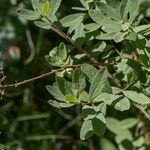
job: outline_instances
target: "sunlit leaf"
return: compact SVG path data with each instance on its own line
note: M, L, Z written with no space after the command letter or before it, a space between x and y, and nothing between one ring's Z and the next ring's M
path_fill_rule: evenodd
M19 9L18 11L17 9L17 14L22 18L26 19L27 20L36 20L40 18L40 16L38 12L26 9Z
M94 134L92 125L92 121L90 120L85 120L82 125L80 132L80 139L83 140L84 140L90 137Z
M64 98L67 103L76 103L77 101L76 97L75 96L71 94L67 94L67 96L66 94Z
M124 95L128 98L134 102L138 103L139 104L144 104L142 105L150 104L150 99L145 95L141 93L139 93L135 91L131 91L127 90L128 91L123 91Z
M105 68L103 68L99 70L94 77L91 84L89 91L89 100L92 100L96 98L100 93L105 92L105 88L107 90L106 84L107 85L109 89L109 86L105 83L107 83L108 73L107 69Z
M75 104L67 103L63 103L52 100L49 100L48 103L54 107L61 109L62 108L66 108L71 107Z

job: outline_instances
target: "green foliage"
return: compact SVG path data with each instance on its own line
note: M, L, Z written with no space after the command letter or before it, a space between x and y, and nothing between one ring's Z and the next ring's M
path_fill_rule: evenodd
M134 91L125 91L123 92L126 97L139 104L145 105L150 104L150 99L148 97L141 93L138 93Z
M70 65L71 65L71 60L69 56L68 55L68 51L69 51L67 47L62 43L57 47L55 48L51 51L50 51L49 55L45 56L46 61L52 66L59 67L66 67Z
M89 91L89 101L96 99L98 95L99 97L100 93L104 93L108 91L109 92L110 87L108 87L110 86L106 87L107 85L107 81L108 83L107 78L108 74L107 76L107 70L104 68L98 71L97 72L92 81Z
M130 107L130 102L126 97L118 101L115 105L115 109L117 110L124 111L129 109Z
M50 5L48 1L46 1L42 6L42 12L41 10L42 16L47 16L49 11Z
M49 49L50 51L48 55L44 53L45 57L46 65L56 73L49 82L44 83L49 94L45 99L49 99L48 104L55 108L54 110L60 112L60 116L71 116L72 121L68 122L66 126L58 133L62 133L72 126L77 122L77 135L82 140L91 139L90 147L95 147L92 149L113 150L145 149L149 148L146 136L149 132L149 121L150 117L149 113L150 109L150 43L150 22L148 17L150 16L150 8L145 6L150 1L128 0L78 0L77 8L73 2L69 2L74 10L69 13L64 10L66 3L60 0L48 0L44 1L38 0L32 0L32 4L33 10L19 8L17 12L19 17L28 21L32 21L38 27L47 30L46 39L50 34L54 43ZM83 118L77 121L72 120L75 116ZM53 32L63 39L60 39L51 33ZM91 145L92 141L94 144L99 141L97 145ZM75 140L73 136L70 140Z
M130 118L120 121L116 119L112 118L107 118L106 123L108 130L109 130L116 135L116 141L117 143L121 143L122 141L127 140L132 141L133 139L131 132L129 129L136 125L138 121L137 119L131 118Z
M32 20L36 20L40 18L40 15L38 14L39 13L31 10L24 9L20 9L16 12L20 15L18 16L25 18L23 19Z
M95 108L91 107L85 105L83 108L83 113L82 111L84 118L85 122L84 120L82 127L81 128L80 134L80 138L83 140L88 138L94 134L94 133L98 135L99 136L103 136L103 133L104 135L106 129L106 125L105 125L106 123L105 118L103 114L105 110L103 109L107 109L104 107L106 106L102 104L101 106L101 104L96 107Z
M108 140L104 138L101 138L100 141L100 148L104 150L109 150L107 149L116 150L116 148L114 144Z

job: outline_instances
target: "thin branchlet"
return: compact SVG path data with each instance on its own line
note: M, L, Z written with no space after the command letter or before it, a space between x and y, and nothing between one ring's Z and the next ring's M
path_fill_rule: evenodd
M21 86L21 85L29 83L43 78L54 74L57 72L62 70L63 69L65 68L60 68L58 69L52 70L49 72L43 74L36 77L25 80L17 83L9 84L4 85L0 84L0 89L3 89L8 88ZM80 64L76 64L78 65L74 65L66 67L67 68L75 68L80 66Z

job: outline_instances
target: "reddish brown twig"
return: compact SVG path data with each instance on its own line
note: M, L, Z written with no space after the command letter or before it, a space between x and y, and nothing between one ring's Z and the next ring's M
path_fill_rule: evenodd
M56 69L49 72L43 74L36 77L25 80L17 83L2 85L0 83L0 89L3 89L13 87L17 87L22 85L25 84L38 80L48 76L54 74L58 71L62 70L62 68L58 68L60 69ZM66 68L75 68L80 66L80 64L76 64L78 65L73 65ZM2 95L1 92L0 95Z
M4 88L17 87L24 84L29 83L34 81L45 77L53 74L56 73L56 70L53 70L53 71L46 73L43 74L39 76L29 79L22 81L18 83L11 84L0 86L0 88Z
M2 68L0 68L0 91L0 95L4 95L5 93L5 88L1 87L1 86L3 83L5 78L4 73Z

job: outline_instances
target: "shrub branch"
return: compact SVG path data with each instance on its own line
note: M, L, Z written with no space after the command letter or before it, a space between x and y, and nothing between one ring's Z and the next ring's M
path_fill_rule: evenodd
M56 73L57 72L62 70L62 68L58 68L60 69L56 69L49 72L43 74L36 77L25 80L17 83L2 85L0 83L0 89L3 89L13 87L17 87L22 85L25 84L38 80L51 75ZM73 65L66 68L75 68L80 66L78 63L77 65ZM1 92L0 94L2 95Z
M60 29L54 25L52 23L48 17L46 17L48 21L52 24L52 28L51 30L57 34L68 42L76 49L80 52L84 52L82 53L86 54L87 58L96 66L100 67L101 66L107 66L110 64L101 63L96 60L93 56L84 49L81 48L76 45L75 41L74 41L65 33ZM43 74L36 77L25 80L18 83L8 84L4 85L0 84L0 89L3 89L13 87L17 87L22 85L25 84L35 81L48 76L54 74L58 71L62 69L62 68L60 69L56 69L49 72ZM114 76L109 73L108 72L108 76L117 86L118 87L122 88L122 87L118 80L113 77ZM70 66L67 68L72 68L80 66L81 65L72 65L74 66ZM0 91L0 95L4 95L1 93Z
M75 41L74 41L65 33L59 28L53 24L49 18L47 16L46 18L50 23L52 26L51 30L57 34L64 39L77 50L80 52L82 52L87 55L85 56L94 64L98 66L106 66L108 65L104 63L100 63L92 56L90 56L92 55L88 53L85 49L81 48L76 45Z

